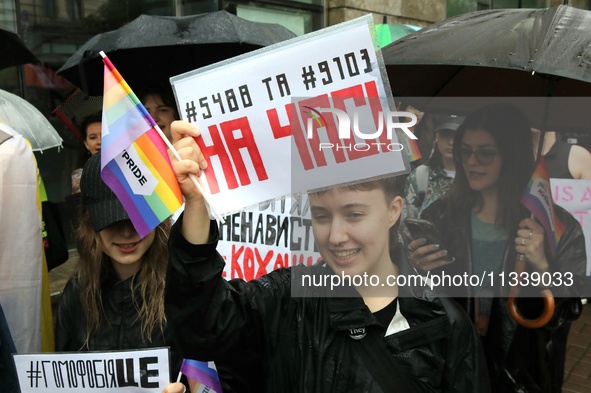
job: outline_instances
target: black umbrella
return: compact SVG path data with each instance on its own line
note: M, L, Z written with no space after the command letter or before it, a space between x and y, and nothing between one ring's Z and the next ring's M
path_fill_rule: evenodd
M3 53L0 57L0 69L2 69L18 65L30 63L40 63L40 61L25 45L17 34L0 28L0 53Z
M193 16L177 17L142 15L129 23L116 30L94 36L77 51L60 69L57 73L81 88L90 95L103 95L103 65L99 52L104 51L133 90L139 90L144 86L165 81L170 77L199 67L230 58L243 53L295 37L294 33L280 25L254 22L246 20L224 11L217 11Z
M383 49L383 55L392 84L393 94L401 96L525 96L588 96L591 91L591 61L591 12L567 6L561 5L545 9L510 9L479 11L460 15L443 21L406 36Z
M392 91L395 97L424 97L411 99L417 106L453 112L473 110L483 102L471 99L433 100L433 97L591 97L591 12L567 6L561 5L545 9L511 9L480 11L461 15L430 26L406 36L382 49ZM569 128L589 130L591 122L588 99L552 99L552 105L546 105L541 101L520 100L518 104L524 110L534 125L540 128L565 130Z

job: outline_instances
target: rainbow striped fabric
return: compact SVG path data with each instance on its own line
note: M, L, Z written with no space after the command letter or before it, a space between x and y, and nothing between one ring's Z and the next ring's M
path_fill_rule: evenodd
M190 389L190 393L222 393L222 390L217 371L213 362L205 362L189 359L183 359L180 371L186 376L189 382Z
M547 235L548 235L550 250L554 257L556 249L565 229L564 225L558 219L554 210L554 206L551 191L549 179L549 173L543 155L539 160L537 165L530 179L521 196L521 202L534 216L543 226Z
M408 147L407 154L407 155L409 162L412 162L422 158L422 155L419 149L417 141L408 137L405 135L404 137L406 138Z
M143 238L179 208L184 201L177 181L172 169L165 143L156 129L157 125L106 55L103 59L104 65L104 86L101 153L101 175L104 182L113 190L126 210L139 236Z

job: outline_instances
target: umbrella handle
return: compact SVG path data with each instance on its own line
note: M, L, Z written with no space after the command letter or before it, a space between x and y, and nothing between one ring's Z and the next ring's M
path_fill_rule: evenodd
M525 318L520 312L517 306L516 298L519 292L519 286L513 286L510 290L510 295L508 301L509 312L516 322L525 327L533 329L545 326L553 316L555 308L555 299L550 289L543 289L539 291L544 300L544 310L538 318L533 319ZM518 277L520 277L520 273L524 271L525 267L525 259L520 259L519 256L516 262L515 272L518 273Z

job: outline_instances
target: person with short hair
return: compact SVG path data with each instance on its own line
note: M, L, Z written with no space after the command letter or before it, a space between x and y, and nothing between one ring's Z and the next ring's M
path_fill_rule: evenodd
M85 163L88 157L100 152L102 136L102 111L88 116L81 121L80 129L86 151L84 161L81 165ZM80 192L80 181L82 174L82 167L73 170L71 176L72 194L76 194Z
M422 212L433 202L447 193L455 175L455 163L452 155L454 136L457 129L465 118L453 115L433 115L436 125L434 129L435 139L432 153L426 164L421 165L414 169L407 178L407 182L405 190L405 212L404 217L408 217L419 218Z
M210 220L204 199L188 177L189 173L198 175L208 166L194 139L201 133L187 122L173 122L172 129L174 145L184 159L172 164L186 201L185 211L172 228L169 244L170 258L165 297L166 311L175 342L184 357L206 361L235 357L238 349L246 351L259 370L259 392L359 392L378 393L398 390L406 392L488 392L488 380L477 336L466 314L451 300L437 298L423 288L397 286L395 280L388 285L356 283L355 279L367 275L382 280L402 277L406 263L404 250L397 243L397 227L403 204L403 178L390 177L311 193L309 198L314 236L323 260L321 264L278 269L249 283L239 279L227 281L222 276L225 261L216 250L219 234L216 222ZM307 285L305 278L313 280L333 279L343 275L354 278L351 284L343 283L332 288L327 285ZM181 393L185 386L173 383L163 390L167 393Z

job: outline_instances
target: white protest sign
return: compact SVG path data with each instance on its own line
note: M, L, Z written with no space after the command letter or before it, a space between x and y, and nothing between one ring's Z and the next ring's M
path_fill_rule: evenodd
M96 392L105 393L109 392L160 393L170 381L168 348L157 348L129 351L49 353L35 354L14 354L14 360L22 393Z
M591 180L555 179L550 179L552 194L553 199L555 203L571 213L579 222L582 227L584 234L587 253L587 269L586 274L591 276Z
M204 189L212 196L211 201L215 211L225 214L287 195L368 178L408 172L409 164L396 135L403 127L396 128L398 118L392 115L393 101L372 23L373 18L369 15L218 63L171 78L181 117L201 128L202 137L196 139L210 164L203 178ZM413 121L406 118L399 121Z
M315 249L307 194L297 194L280 200L262 203L257 207L245 210L226 217L226 223L219 223L220 235L217 250L224 258L226 263L223 275L226 279L240 278L250 281L279 268L294 266L298 264L312 265L321 259L320 255Z

